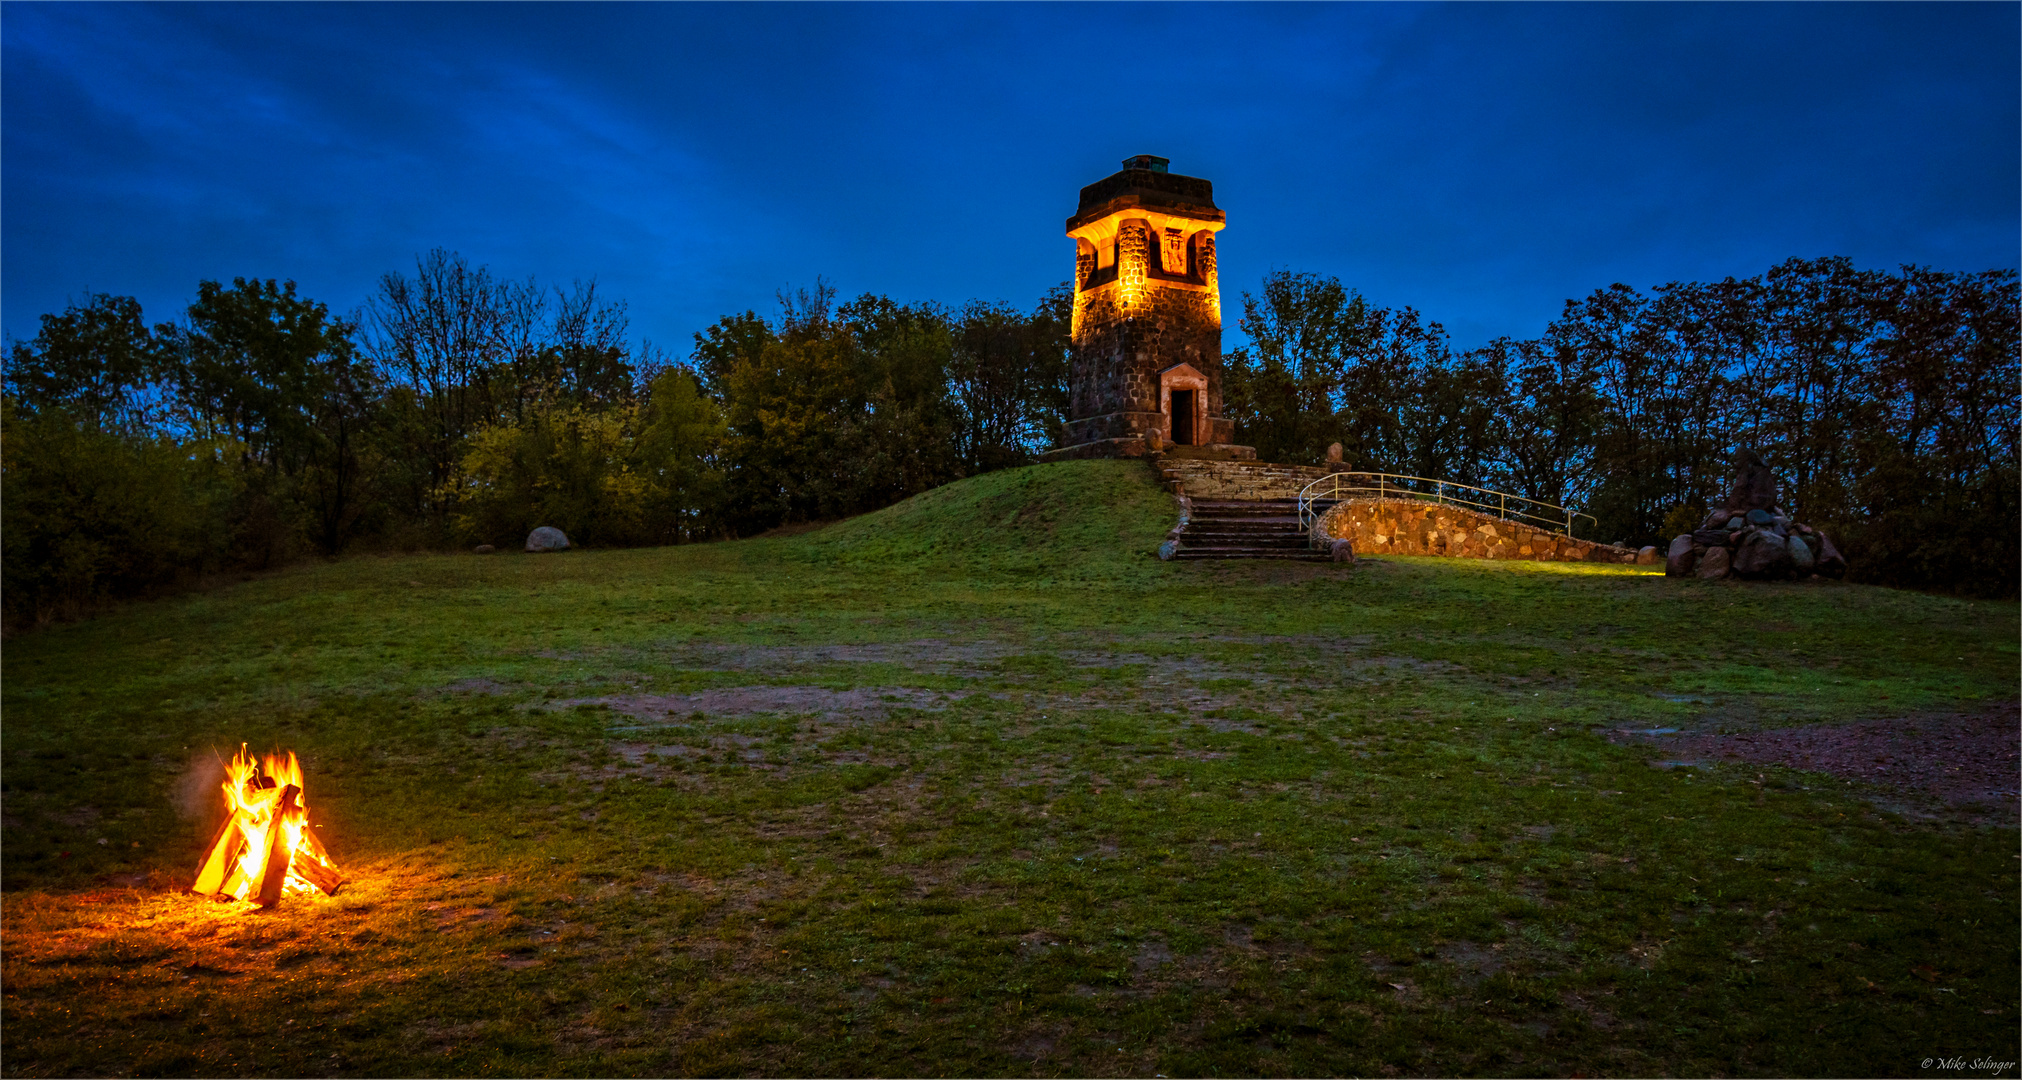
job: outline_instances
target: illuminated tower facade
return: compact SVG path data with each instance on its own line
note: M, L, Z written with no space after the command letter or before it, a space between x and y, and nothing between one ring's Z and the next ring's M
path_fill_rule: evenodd
M1214 206L1210 181L1169 173L1166 158L1143 155L1125 160L1123 171L1081 189L1078 212L1066 222L1066 231L1076 244L1069 419L1064 438L1049 458L1139 456L1149 451L1153 436L1162 447L1176 444L1175 453L1252 458L1249 448L1232 446L1233 423L1222 415L1221 322L1214 235L1225 226L1225 214Z

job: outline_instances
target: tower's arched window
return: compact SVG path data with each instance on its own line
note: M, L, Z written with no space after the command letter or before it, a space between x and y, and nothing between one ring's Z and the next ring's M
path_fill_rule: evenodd
M1085 258L1090 267L1079 287L1085 290L1115 281L1118 276L1118 238L1112 237L1104 243L1094 243L1085 240L1080 242L1088 246L1088 253L1078 255L1078 263Z

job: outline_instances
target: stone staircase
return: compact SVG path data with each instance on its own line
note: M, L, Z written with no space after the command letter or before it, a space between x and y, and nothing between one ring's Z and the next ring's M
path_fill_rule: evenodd
M1232 500L1294 499L1306 484L1340 470L1339 466L1314 467L1241 460L1195 458L1166 454L1147 458L1164 486L1173 493L1197 499Z
M1300 525L1295 499L1192 499L1187 523L1179 530L1174 558L1184 560L1229 559L1272 559L1323 562L1330 561L1330 553L1310 549L1307 532Z

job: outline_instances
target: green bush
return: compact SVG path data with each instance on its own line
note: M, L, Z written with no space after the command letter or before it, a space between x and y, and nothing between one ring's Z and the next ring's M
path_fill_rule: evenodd
M560 527L577 545L612 546L681 542L707 535L719 480L708 464L723 431L720 409L700 391L694 375L677 368L656 378L647 407L617 406L595 411L576 405L556 405L527 413L519 422L489 426L473 434L446 495L456 504L455 522L463 540L499 544L516 543L536 526Z
M0 573L4 573L5 616L9 624L40 623L76 614L106 600L141 595L216 567L228 552L236 530L232 512L240 494L236 472L225 464L230 446L122 433L51 408L29 417L19 414L12 399L0 399L0 505L5 505L5 529L0 534Z
M634 415L631 408L592 413L573 405L529 414L517 424L496 424L473 433L452 484L458 532L465 540L505 545L516 542L539 525L560 528L576 544L617 545L645 542L648 483L631 468L632 440L627 428Z

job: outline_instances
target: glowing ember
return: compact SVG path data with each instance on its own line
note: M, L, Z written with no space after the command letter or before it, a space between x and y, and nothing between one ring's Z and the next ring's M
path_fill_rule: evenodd
M304 893L317 888L333 896L345 881L310 828L300 765L294 753L265 755L256 761L243 747L226 767L227 779L222 785L229 817L208 849L192 890L201 895L230 897L272 907L286 893Z

